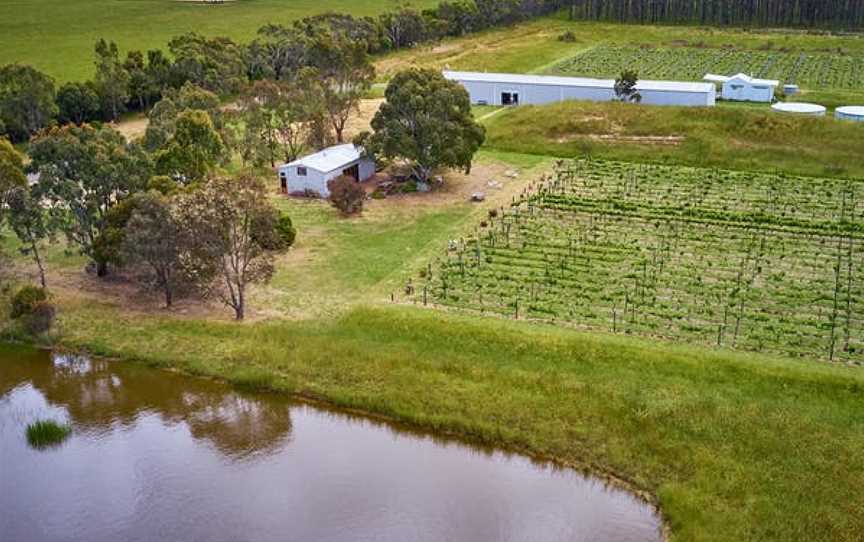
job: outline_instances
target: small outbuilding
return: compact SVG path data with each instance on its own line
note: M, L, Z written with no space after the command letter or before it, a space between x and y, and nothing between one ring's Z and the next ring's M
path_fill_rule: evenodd
M721 97L723 100L739 101L764 102L769 103L774 100L775 89L779 86L780 82L776 80L760 79L751 77L742 73L731 76L726 76L710 74L706 74L703 79L710 82L722 84Z
M835 111L835 118L841 120L847 120L860 122L864 122L864 106L844 106L842 107L838 107Z
M826 112L826 107L816 104L801 102L779 102L771 106L772 110L779 113L789 114L803 116L825 116Z
M316 194L321 197L329 197L328 181L343 175L349 176L360 182L367 180L375 175L376 167L374 159L365 155L362 149L352 144L343 144L328 148L278 167L281 192L295 194Z
M468 92L473 105L514 106L522 104L540 105L568 100L611 101L615 99L614 79L604 79L497 73L443 71L444 78L460 83ZM716 94L714 85L708 83L640 80L635 84L643 105L714 106Z

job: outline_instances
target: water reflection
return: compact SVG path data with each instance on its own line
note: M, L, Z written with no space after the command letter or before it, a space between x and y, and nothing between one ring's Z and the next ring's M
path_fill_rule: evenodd
M0 541L114 541L118 540L203 541L472 541L659 541L659 521L652 509L630 495L569 470L540 465L524 458L413 433L366 419L297 404L276 395L242 395L221 384L126 364L0 348ZM75 432L61 448L40 454L27 447L22 436L23 426L39 417L72 423Z
M157 415L165 425L185 424L194 439L209 442L227 458L240 459L275 452L289 438L291 430L290 403L249 398L226 390L223 386L203 380L186 378L181 375L70 355L55 355L51 364L37 361L0 364L0 396L25 383L37 389L49 404L64 408L77 431L100 433L134 426L142 415Z

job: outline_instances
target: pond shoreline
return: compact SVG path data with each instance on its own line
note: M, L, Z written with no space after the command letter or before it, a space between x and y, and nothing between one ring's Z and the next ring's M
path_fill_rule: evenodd
M55 345L51 345L3 338L2 342L28 347L47 352L100 359L113 363L129 363L194 378L225 383L240 393L245 391L280 395L328 411L381 423L409 432L432 437L439 437L459 442L477 448L525 457L534 462L573 470L583 475L600 480L613 488L625 491L649 506L661 521L661 541L668 542L671 538L671 529L656 496L633 482L601 466L587 462L577 462L502 441L490 440L477 435L447 427L442 428L415 422L395 416L353 406L324 395L303 391L280 389L271 385L258 386L240 385L226 375L194 373L176 365L165 366L133 356L123 357L91 353L87 348L65 346L62 339Z
M374 425L391 429L400 434L412 435L422 439L428 438L443 445L453 444L464 445L479 452L492 454L499 453L506 457L523 458L540 467L573 471L588 480L600 482L604 488L626 492L653 513L658 521L657 534L660 540L668 541L670 532L653 495L638 488L632 483L605 470L592 465L563 460L557 457L534 452L527 448L497 442L464 432L406 421L398 417L351 406L320 395L299 391L288 391L269 386L250 387L242 386L223 376L196 374L177 366L155 366L152 362L132 357L125 358L91 354L84 348L71 348L62 345L62 341L55 346L3 340L0 345L8 345L14 349L34 350L69 358L79 358L121 366L138 366L147 370L158 370L201 381L208 381L220 383L241 396L246 393L279 396L301 405L308 405L316 410L360 421L368 421Z

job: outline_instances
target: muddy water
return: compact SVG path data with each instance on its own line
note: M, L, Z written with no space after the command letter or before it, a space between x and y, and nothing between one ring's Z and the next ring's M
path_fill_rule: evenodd
M241 394L222 384L124 364L0 347L0 541L89 541L239 542L244 541L659 541L659 521L652 509L629 494L572 471L534 463L528 459L411 432L377 422L320 409L272 395ZM42 417L69 422L74 432L61 446L34 450L24 437L27 424Z

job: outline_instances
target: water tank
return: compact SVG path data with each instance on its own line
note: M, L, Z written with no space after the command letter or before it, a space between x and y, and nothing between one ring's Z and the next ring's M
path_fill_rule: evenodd
M842 107L838 107L835 111L835 118L837 119L864 122L864 106L844 106Z
M792 114L804 116L824 116L826 113L826 107L816 104L801 102L778 102L771 106L774 111L781 113Z

